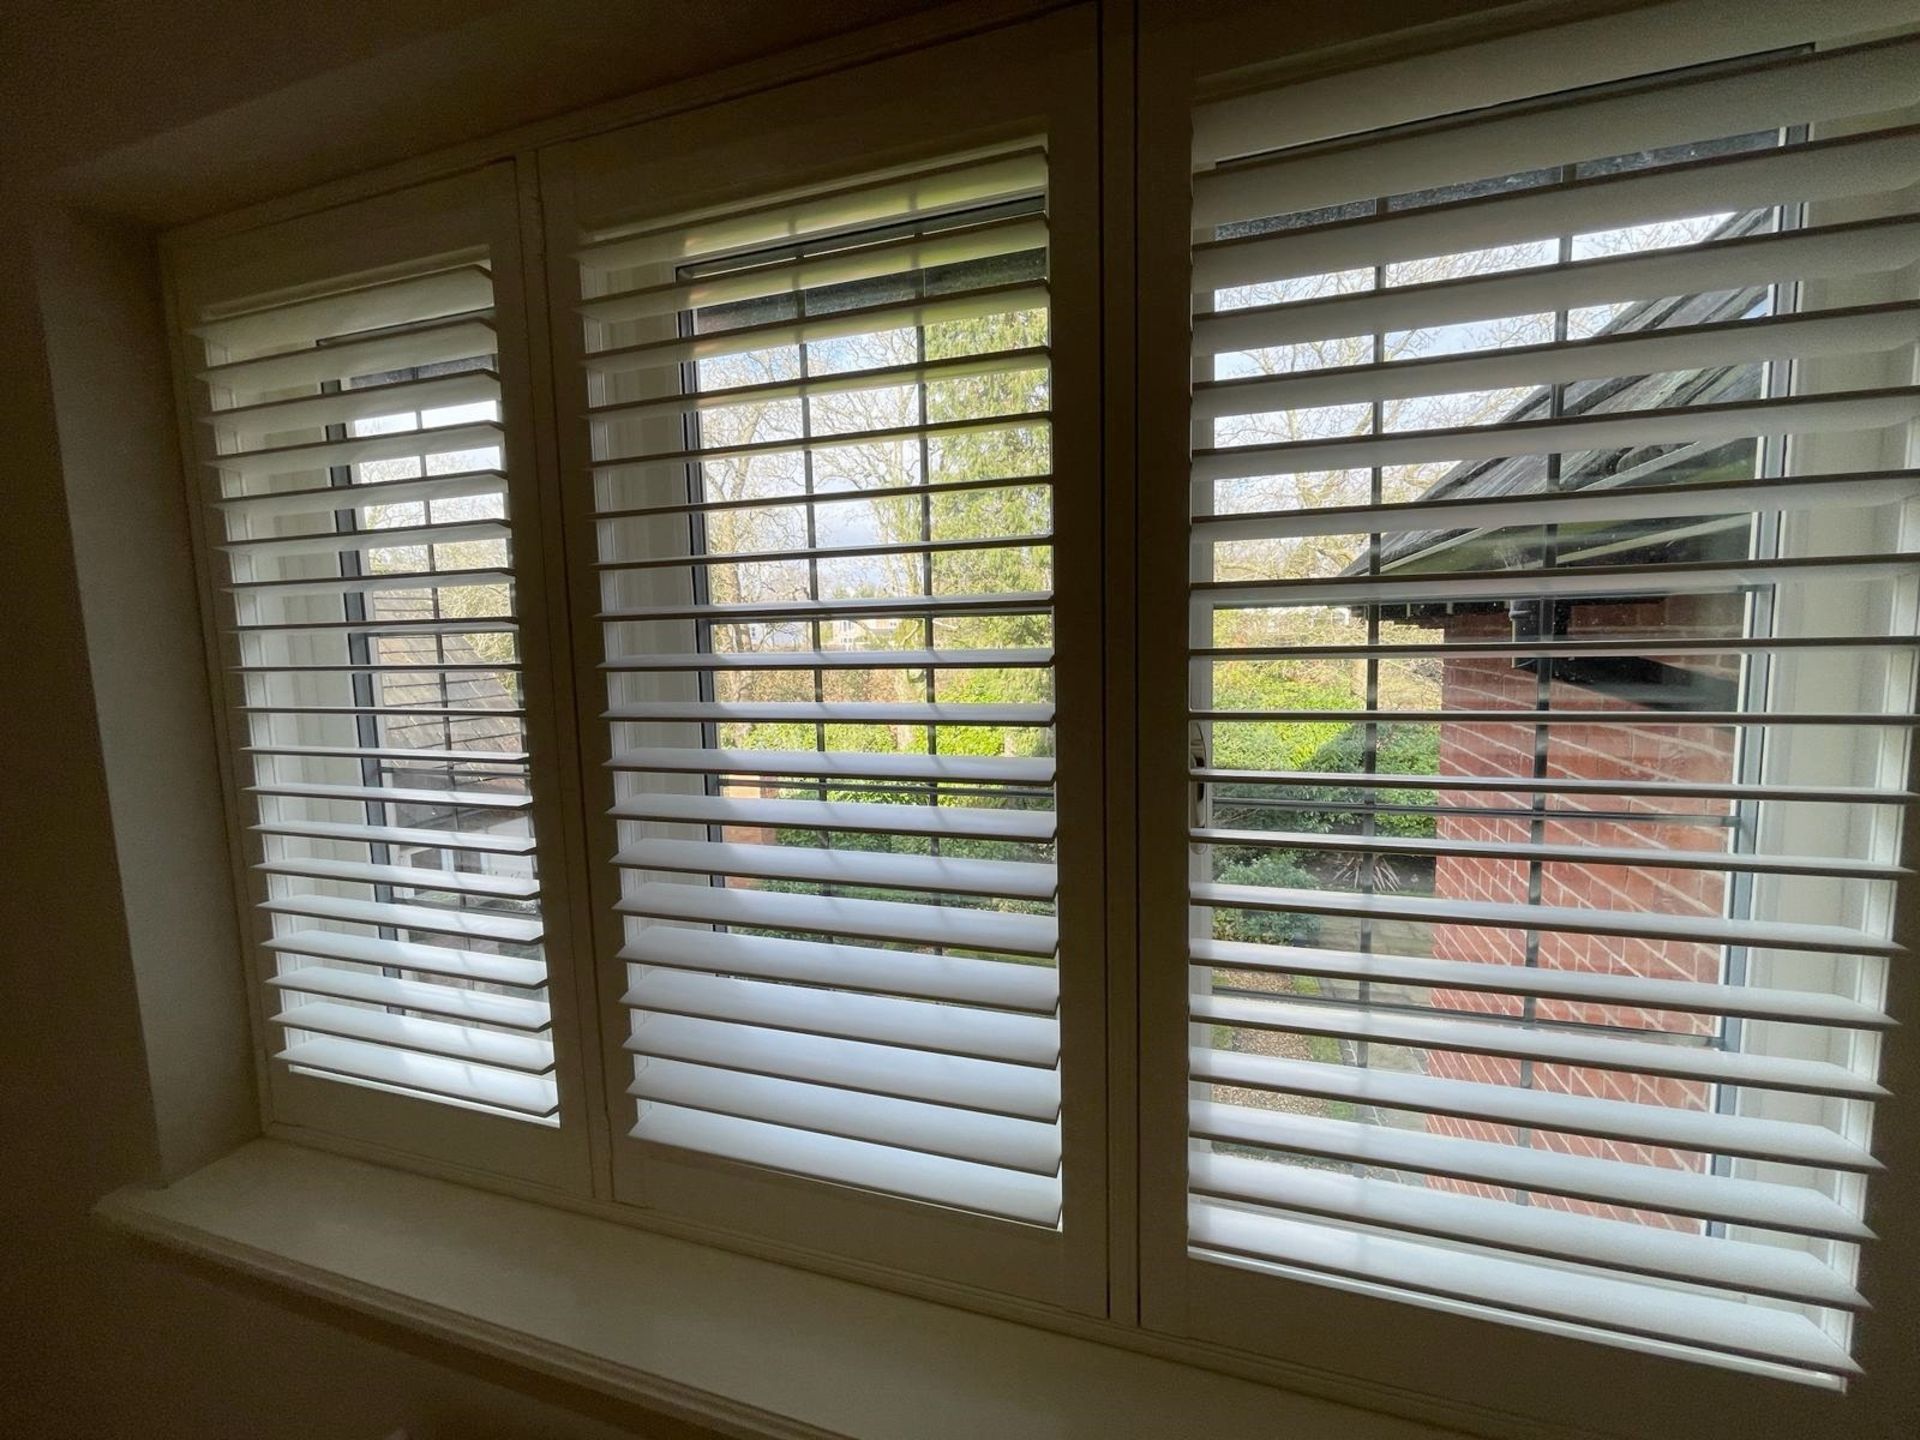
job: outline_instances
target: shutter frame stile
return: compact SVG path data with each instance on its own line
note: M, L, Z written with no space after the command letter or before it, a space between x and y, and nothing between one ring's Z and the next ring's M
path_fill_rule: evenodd
M1906 964L1889 909L1915 802L1904 783L1914 668L1903 596L1920 577L1911 537L1915 296L1890 283L1914 259L1915 31L1847 35L1843 15L1805 17L1808 45L1749 55L1731 18L1676 4L1692 69L1665 70L1628 43L1581 61L1592 88L1553 95L1551 77L1494 78L1500 101L1476 110L1461 85L1497 52L1513 65L1535 35L1391 63L1412 88L1459 99L1369 130L1361 118L1370 69L1342 70L1336 137L1256 142L1260 81L1219 78L1145 102L1197 116L1191 205L1179 238L1192 246L1189 471L1143 523L1191 519L1190 541L1151 558L1144 684L1178 698L1143 704L1143 733L1165 754L1179 726L1189 763L1143 804L1143 833L1166 839L1178 789L1188 846L1155 862L1145 886L1149 925L1146 948L1190 947L1184 998L1169 974L1147 999L1148 1123L1162 1161L1188 1150L1190 1213L1147 1197L1148 1324L1475 1405L1500 1396L1494 1362L1597 1375L1626 1349L1681 1359L1716 1394L1755 1374L1795 1380L1810 1409L1873 1371L1847 1317L1869 1303L1852 1278L1879 1243L1859 1217L1885 1169L1866 1143L1868 1104L1903 1106L1875 1081L1876 1036L1900 1020L1876 978ZM1324 1308L1334 1328L1384 1327L1438 1353L1468 1315L1487 1354L1443 1381L1337 1341L1323 1357L1296 1315ZM1171 283L1142 299L1149 314L1143 394L1173 403ZM1322 718L1366 756L1272 761L1274 729ZM1730 704L1654 691L1691 667L1775 679ZM1248 699L1346 665L1356 698ZM1757 295L1804 277L1798 308L1711 309L1698 292ZM1388 758L1392 733L1443 735L1437 776ZM1759 401L1690 385L1788 359ZM1664 737L1691 735L1735 767L1662 770ZM1509 1409L1575 1423L1562 1395L1528 1374ZM1745 818L1725 857L1678 827L1719 811ZM1677 1183L1727 1176L1728 1224L1688 1221L1716 1202ZM1626 226L1724 211L1675 241L1626 234ZM1663 1413L1608 1406L1600 1428L1663 1434ZM1175 463L1172 420L1146 424L1146 472ZM1170 266L1181 199L1151 218L1147 241ZM1748 561L1685 538L1775 533ZM1703 618L1729 594L1764 618L1723 632ZM1492 319L1539 312L1560 326L1489 340ZM1490 676L1510 665L1541 698L1516 707ZM1660 954L1737 955L1707 979ZM1533 771L1501 750L1507 731L1537 737ZM1318 124L1277 87L1270 111L1309 132ZM1850 805L1885 820L1849 835L1836 818ZM1146 161L1171 196L1176 147ZM1769 33L1791 33L1790 6L1761 6ZM1637 20L1592 20L1595 37L1633 35ZM1619 451L1617 484L1578 468ZM1734 898L1696 916L1687 886ZM1540 241L1477 267L1464 252ZM1384 336L1409 336L1409 359L1380 357ZM1494 629L1454 621L1511 603ZM1212 161L1206 137L1229 134L1235 158ZM1783 229L1759 207L1799 201ZM1750 437L1764 470L1735 466ZM1400 815L1428 828L1374 829Z
M513 912L564 905L550 749L553 732L545 659L523 637L541 624L539 510L524 409L528 383L512 164L498 164L249 233L168 243L166 257L196 544L202 560L209 651L225 674L224 755L244 929L258 946L247 965L266 1132L582 1194L589 1185L574 1073L579 1036L570 1006L548 1006L546 961L483 953L541 936ZM471 635L510 649L502 664L442 652L473 643L461 622L354 621L340 606L377 585L247 586L257 579L369 562L403 571L434 555L508 546L522 594L515 615L473 620ZM428 441L366 448L419 455L498 446L488 469L436 460L382 493L373 481L408 469L386 462L362 472L356 443L333 440L397 413L425 423ZM338 506L314 504L319 491L360 499L353 521L394 526L393 545L321 537L340 528ZM440 685L474 696L512 674L521 702L418 703ZM434 407L486 405L496 417L487 427L435 425ZM478 807L445 803L435 777L463 775ZM406 505L418 516L504 516L405 530ZM233 446L289 458L221 463ZM519 737L498 749L475 737L505 725ZM394 595L431 596L429 589L396 573ZM512 836L459 830L512 818ZM294 1023L309 1004L315 1030Z
M1057 653L1053 628L1085 645L1099 552L1092 447L1096 297L1092 17L1078 8L721 106L676 125L647 125L543 152L541 162L583 745L606 1071L631 1078L625 1107L609 1083L614 1200L707 1236L876 1267L911 1284L956 1284L1100 1314L1104 1301L1099 1102L1089 1092L1101 1039L1096 1011L1074 1033L1060 1018L1099 992L1097 873L1097 673L1088 656ZM1057 1029L1043 1065L915 1050L913 1024L945 1014L958 1038ZM969 1105L970 1066L1082 1077L1079 1101L1064 1079L1002 1120ZM886 1056L918 1079L906 1095L877 1093L863 1078ZM1073 713L1090 743L1056 762L1050 739ZM1072 1190L1075 1153L1095 1168ZM1079 921L1056 943L1055 914Z

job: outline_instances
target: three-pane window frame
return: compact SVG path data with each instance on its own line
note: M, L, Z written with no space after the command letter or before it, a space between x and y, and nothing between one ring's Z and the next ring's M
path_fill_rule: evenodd
M1645 1370L1657 1405L1683 1405L1689 1384L1724 1401L1727 1415L1753 1414L1749 1377L1710 1374L1587 1344L1408 1310L1393 1300L1287 1294L1265 1279L1200 1295L1166 1245L1170 1209L1185 1209L1163 1123L1166 1038L1157 1034L1154 913L1168 897L1152 879L1156 825L1169 817L1167 756L1186 753L1170 728L1154 598L1171 579L1161 543L1185 465L1185 376L1184 189L1154 192L1186 172L1184 103L1189 75L1206 69L1172 46L1142 80L1138 280L1100 272L1097 106L1087 13L1034 23L1051 38L1035 52L990 35L596 139L558 146L482 171L502 315L520 304L515 358L501 358L515 538L528 641L530 718L550 933L549 946L563 1111L561 1154L503 1158L494 1127L450 1121L447 1138L422 1142L417 1103L324 1095L307 1111L268 1102L268 1132L348 1150L910 1286L1050 1307L1133 1327L1131 1183L1139 1194L1140 1323L1149 1331L1276 1358L1308 1375L1361 1375L1368 1383L1406 1384L1407 1370L1371 1366L1366 1350L1422 1351L1414 1383L1477 1349L1497 1352L1499 1366L1558 1376L1550 1386L1463 1365L1482 1378L1445 1398L1552 1414L1555 1389L1610 1388ZM1081 729L1062 724L1062 934L1067 934L1071 872L1077 962L1062 948L1067 1140L1065 1245L1009 1243L1000 1226L780 1176L744 1175L702 1162L653 1170L626 1162L620 968L591 958L609 954L611 828L601 829L604 727L591 719L601 682L588 553L594 524L573 506L587 444L573 385L582 173L615 172L652 214L753 197L806 175L827 183L881 166L1019 135L1045 134L1052 162L1057 608L1063 694L1080 693ZM1108 328L1127 321L1118 293L1139 304L1139 545L1113 568L1140 567L1139 611L1102 614L1108 537L1128 532L1103 520L1103 505L1134 491L1115 451L1103 455L1100 393L1121 394ZM403 258L349 237L315 243L311 217L206 252L206 272L265 291L322 273L349 273ZM1116 959L1103 939L1109 910L1134 907L1131 876L1110 860L1109 826L1138 834L1148 881L1138 892L1143 1141L1137 1170L1125 1169L1132 1115L1112 1112L1134 1041L1108 1032L1104 1017L1134 1009L1134 954ZM448 206L427 187L349 206L334 235L430 233ZM790 124L796 106L853 94L856 81L873 88L819 130ZM1138 765L1140 813L1114 820L1109 773ZM1001 65L991 108L945 71L949 61L978 78L982 61ZM1115 650L1140 667L1139 694L1117 699L1104 678ZM1138 760L1101 715L1137 703ZM570 576L570 615L544 611L542 598L560 594L560 572ZM204 598L216 603L210 537L201 536ZM175 307L189 310L193 284L179 278L184 249L176 251ZM1811 1417L1825 1402L1763 1384ZM1239 1316L1229 1333L1202 1317L1214 1310ZM1054 86L1043 109L1032 104L1036 82ZM875 124L891 125L889 147L872 145ZM1737 54L1737 38L1704 42ZM1110 1148L1124 1168L1110 1185ZM262 1062L263 1094L278 1083ZM536 193L544 224L527 218ZM1170 1091L1184 1110L1184 1077Z

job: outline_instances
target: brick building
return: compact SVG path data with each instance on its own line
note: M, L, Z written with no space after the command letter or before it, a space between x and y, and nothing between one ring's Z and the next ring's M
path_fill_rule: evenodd
M1676 809L1673 802L1601 794L1553 795L1539 822L1481 810L1527 811L1536 798L1528 791L1464 794L1440 791L1439 839L1692 850L1721 850L1733 814L1724 804L1689 801L1686 821L1657 818ZM1533 884L1542 905L1707 916L1724 915L1729 899L1724 872L1691 868L1543 863L1443 855L1435 864L1434 894L1451 898L1524 904ZM1730 782L1736 758L1729 729L1574 724L1553 726L1537 773L1547 777L1598 780ZM1437 958L1707 982L1718 981L1724 958L1719 945L1547 932L1535 934L1531 952L1524 932L1451 925L1434 927L1433 952ZM1433 1050L1425 1061L1429 1074L1683 1109L1705 1109L1713 1103L1712 1088L1699 1082L1572 1066L1535 1064L1483 1055ZM1440 726L1439 770L1446 775L1523 775L1534 774L1536 725L1511 723ZM1542 690L1535 674L1501 658L1446 660L1440 685L1446 709L1532 709ZM1543 999L1531 1012L1535 1019L1706 1036L1713 1025L1708 1017ZM1589 1137L1537 1132L1525 1139L1536 1147L1684 1168L1703 1168L1706 1158L1694 1153ZM1572 680L1549 678L1545 702L1553 709L1624 710L1644 703ZM1523 1007L1516 997L1455 990L1432 993L1435 1008L1519 1016ZM1452 616L1441 625L1451 641L1506 637L1505 615ZM1430 1116L1429 1130L1519 1144L1515 1127ZM1625 1216L1624 1210L1542 1195L1536 1203ZM1633 607L1650 628L1659 628L1675 601ZM1646 1223L1693 1225L1675 1217L1638 1214ZM1486 1186L1451 1186L1493 1194ZM1608 817L1575 820L1568 813Z
M1438 772L1443 775L1725 784L1739 763L1732 729L1684 723L1684 711L1738 709L1740 672L1726 660L1663 654L1540 659L1507 655L1444 657L1438 668L1439 708L1451 712L1516 711L1513 722L1443 721L1438 727ZM1741 818L1727 802L1598 793L1540 795L1520 787L1502 792L1438 790L1438 840L1723 851ZM1744 558L1753 542L1745 522L1676 524L1389 536L1379 559L1381 570L1405 573ZM1418 627L1449 643L1565 638L1738 637L1750 623L1747 602L1737 595L1526 598L1523 581L1512 603L1401 608L1381 616L1383 624ZM1717 918L1735 902L1725 872L1713 869L1480 858L1442 854L1434 867L1433 894L1451 899ZM1556 457L1525 457L1458 466L1422 496L1431 499L1737 478L1755 473L1754 445L1669 445ZM1729 958L1719 945L1439 924L1432 929L1432 954L1441 959L1717 982ZM1698 1111L1716 1103L1712 1086L1700 1082L1432 1049L1422 1061L1437 1076ZM1759 394L1764 372L1748 366L1640 377L1536 391L1512 413L1519 419L1738 400ZM1590 1004L1438 989L1427 997L1434 1009L1507 1015L1629 1031L1662 1030L1680 1044L1711 1043L1712 1018ZM1428 1131L1696 1171L1712 1163L1704 1154L1431 1115ZM1609 325L1610 332L1689 325L1754 313L1764 290L1635 306ZM1672 711L1675 724L1534 723L1520 714L1537 711ZM1677 1228L1698 1228L1694 1221L1539 1194L1532 1203ZM1508 1192L1475 1183L1431 1180L1437 1186L1505 1198Z

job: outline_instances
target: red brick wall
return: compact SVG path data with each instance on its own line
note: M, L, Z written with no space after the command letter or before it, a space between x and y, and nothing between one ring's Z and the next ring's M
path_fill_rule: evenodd
M1734 765L1732 732L1701 727L1560 724L1550 727L1544 773L1557 777L1728 782ZM1555 863L1542 866L1540 902L1545 905L1703 916L1723 914L1726 878L1718 871ZM1719 946L1543 932L1535 961L1541 968L1710 981L1720 976ZM1536 726L1520 722L1440 726L1439 770L1443 774L1530 776L1533 770ZM1706 1084L1560 1065L1534 1065L1531 1088L1687 1109L1704 1109L1713 1101ZM1547 822L1542 838L1547 842L1716 851L1727 843L1720 824L1625 820ZM1535 673L1499 658L1448 660L1442 670L1443 704L1449 710L1534 709L1538 682ZM1440 792L1440 803L1451 808L1436 824L1440 839L1525 842L1528 820L1475 814L1479 808L1527 808L1530 792ZM1529 869L1521 862L1443 856L1436 865L1436 896L1503 902L1526 901ZM1434 927L1436 957L1515 966L1526 963L1525 932L1452 925ZM1582 1003L1542 1001L1538 1017L1692 1033L1709 1031L1711 1018ZM1702 1169L1705 1158L1691 1152L1537 1131L1529 1140L1537 1148L1688 1169ZM1597 795L1550 797L1548 811L1726 813L1715 801L1673 802ZM1521 1061L1435 1051L1426 1057L1429 1074L1506 1085L1522 1083ZM1437 990L1430 999L1437 1009L1520 1015L1517 997ZM1551 708L1625 709L1638 707L1594 689L1554 680L1549 691ZM1679 1228L1697 1228L1695 1221L1540 1195L1534 1203ZM1514 1127L1431 1116L1426 1125L1431 1132L1513 1143L1521 1138ZM1503 613L1451 616L1446 627L1448 639L1506 638L1510 633ZM1456 1190L1506 1197L1507 1191L1463 1182L1441 1182ZM1690 626L1708 618L1696 612L1685 617Z

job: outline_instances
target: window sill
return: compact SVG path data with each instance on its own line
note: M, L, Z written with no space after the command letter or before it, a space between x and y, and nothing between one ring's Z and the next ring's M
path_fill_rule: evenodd
M1163 1360L603 1221L273 1140L258 1140L168 1187L119 1189L95 1210L120 1231L620 1399L737 1435L894 1439L898 1436L1148 1436L1302 1432L1351 1440L1430 1440L1442 1431Z
M1307 1433L1353 1440L1431 1440L1444 1432L1079 1338L1052 1333L572 1213L275 1141L259 1140L165 1189L129 1188L104 1198L95 1213L120 1231L617 1398L739 1436L818 1437L1101 1437Z

